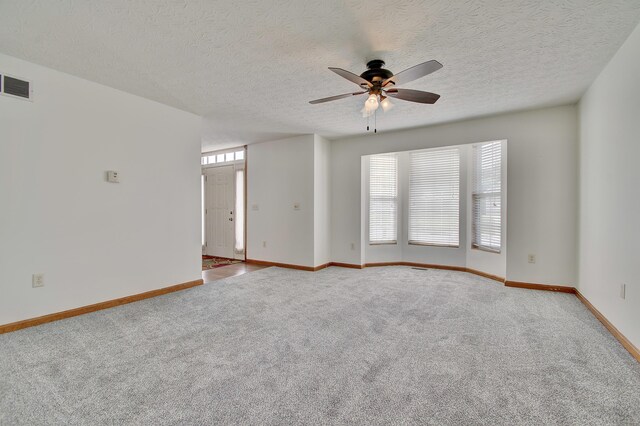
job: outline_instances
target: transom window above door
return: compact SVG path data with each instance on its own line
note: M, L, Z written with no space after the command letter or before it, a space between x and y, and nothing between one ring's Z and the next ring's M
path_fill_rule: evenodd
M201 166L220 164L225 163L229 163L237 161L244 161L245 157L245 153L244 149L227 152L217 153L206 153L202 155L201 160Z

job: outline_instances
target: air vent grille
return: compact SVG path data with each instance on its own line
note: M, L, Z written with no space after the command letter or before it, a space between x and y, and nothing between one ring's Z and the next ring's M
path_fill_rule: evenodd
M3 78L2 93L23 98L28 99L30 98L30 82L11 77L5 75Z

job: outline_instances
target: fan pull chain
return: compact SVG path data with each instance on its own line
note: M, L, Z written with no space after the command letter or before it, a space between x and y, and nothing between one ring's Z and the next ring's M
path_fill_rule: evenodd
M374 133L377 133L377 111L378 110L374 111Z
M369 131L369 115L367 115L367 131Z

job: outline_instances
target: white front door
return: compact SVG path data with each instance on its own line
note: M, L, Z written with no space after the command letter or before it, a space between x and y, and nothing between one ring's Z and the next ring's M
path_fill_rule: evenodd
M224 166L211 168L206 170L205 191L205 218L206 236L205 254L215 256L230 258L234 258L234 245L235 241L234 234L234 166Z

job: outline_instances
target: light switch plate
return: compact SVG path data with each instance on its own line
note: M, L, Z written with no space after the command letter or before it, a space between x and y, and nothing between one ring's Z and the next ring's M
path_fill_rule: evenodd
M40 273L36 274L32 274L32 286L33 288L44 287L44 274Z

